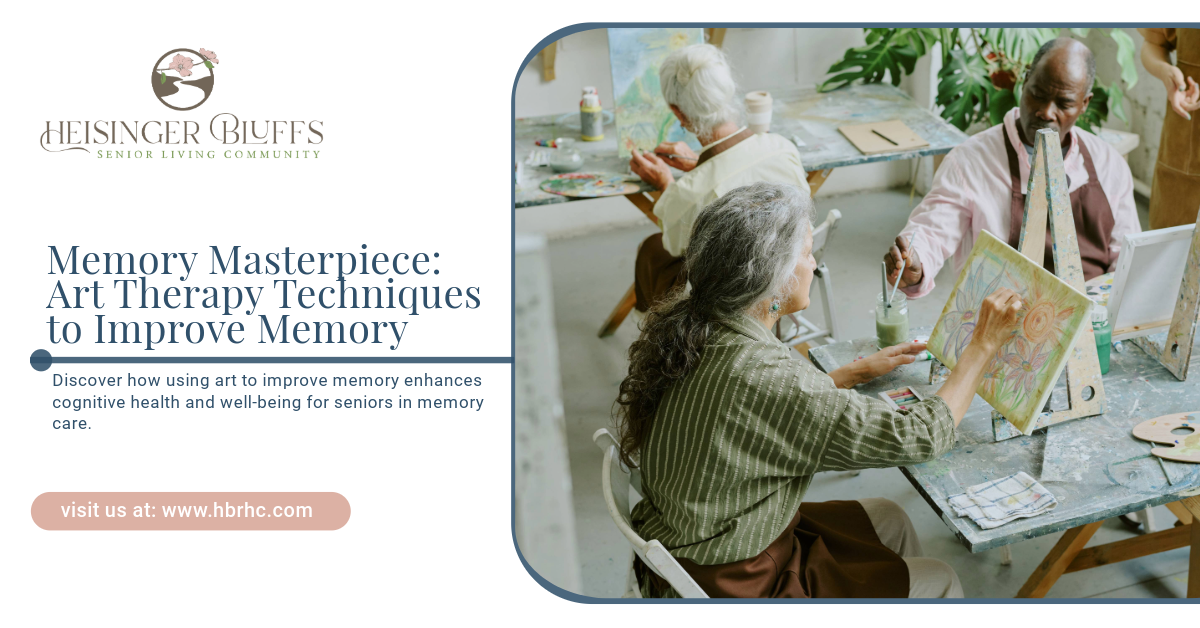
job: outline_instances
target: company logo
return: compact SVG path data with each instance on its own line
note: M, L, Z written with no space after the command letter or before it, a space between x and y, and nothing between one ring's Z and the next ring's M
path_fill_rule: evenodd
M325 137L323 120L309 118L293 119L299 116L254 118L240 117L231 111L215 112L207 121L183 119L191 114L168 114L172 119L146 119L144 110L139 116L66 120L47 120L38 140L42 150L53 153L81 151L92 154L99 160L135 160L143 164L150 159L315 160L320 158ZM169 109L180 112L196 110L211 97L215 79L215 67L219 62L215 52L201 48L197 50L178 48L161 55L152 67L151 82L156 99Z
M207 100L213 90L215 78L213 65L219 63L215 52L201 48L197 51L187 49L177 49L169 51L161 56L155 64L151 77L154 94L162 104L173 110L186 111L197 108Z

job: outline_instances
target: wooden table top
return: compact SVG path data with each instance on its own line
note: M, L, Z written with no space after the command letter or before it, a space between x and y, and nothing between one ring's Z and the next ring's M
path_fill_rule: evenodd
M1178 500L1187 495L1200 494L1200 465L1166 461L1150 455L1151 444L1132 437L1132 427L1145 420L1170 413L1200 410L1200 379L1181 382L1131 342L1124 342L1120 352L1111 352L1111 369L1104 379L1108 411L1102 415L1067 422L1021 437L994 443L990 406L977 395L958 429L955 449L935 461L900 468L916 489L970 551L979 552ZM1020 519L990 530L982 530L968 518L956 517L947 499L976 484L1023 471L1035 478L1042 478L1044 457L1049 450L1050 463L1057 466L1061 481L1042 481L1060 502L1054 510L1035 517ZM930 362L917 362L855 389L869 395L909 384L928 397L941 386L927 384ZM875 338L818 346L809 352L814 363L825 372L878 350ZM1053 399L1066 400L1061 380ZM928 336L929 328L914 330L913 337Z
M813 88L796 88L772 91L773 105L771 132L781 135L797 144L806 171L826 170L838 167L943 154L966 140L968 136L916 102L901 90L888 84L851 85L828 93L819 93ZM514 146L514 163L523 163L530 151L542 148L534 146L534 141L565 137L577 139L576 146L585 160L579 172L628 174L628 160L617 157L616 130L610 113L606 112L605 139L598 142L581 142L579 113L573 112L564 114L519 118L515 121ZM899 119L931 144L919 149L865 156L836 129L840 126L887 120ZM515 206L520 207L565 202L573 199L540 191L539 184L554 173L548 166L533 167L523 166L521 175L516 182ZM650 191L650 187L643 184L643 191Z

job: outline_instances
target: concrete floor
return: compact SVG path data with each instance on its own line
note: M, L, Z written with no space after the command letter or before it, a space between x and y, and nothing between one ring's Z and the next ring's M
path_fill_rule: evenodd
M585 595L601 597L621 596L630 549L607 515L600 492L600 453L589 438L596 429L610 425L613 400L627 368L625 352L638 332L631 318L612 337L601 340L595 336L602 321L632 281L634 252L638 243L656 229L648 225L607 231L550 242L550 257L575 510ZM913 521L928 555L944 560L956 569L968 597L1012 597L1060 536L1048 536L1012 545L1014 564L1001 567L998 550L973 555L965 549L896 469L866 470L857 476L849 473L824 473L817 476L806 499L816 501L877 496L889 498L903 506ZM818 222L832 207L841 210L844 216L825 260L833 274L835 311L849 337L874 336L873 300L878 290L879 262L886 247L903 226L912 207L906 190L892 190L818 200ZM1051 597L1185 597L1188 553L1187 548L1063 576L1051 591ZM932 324L940 313L954 279L949 263L931 296L913 302L909 312L913 324ZM1116 519L1108 521L1093 539L1094 545L1132 536ZM1162 507L1155 509L1156 525L1160 529L1173 524L1176 518ZM822 305L816 301L809 310L819 314ZM1143 226L1146 222L1145 208L1141 206Z

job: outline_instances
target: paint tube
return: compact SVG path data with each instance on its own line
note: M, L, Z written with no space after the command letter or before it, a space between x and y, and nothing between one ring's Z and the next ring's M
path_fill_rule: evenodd
M599 96L595 87L584 87L582 99L580 105L581 139L585 141L599 141L603 139L603 116Z

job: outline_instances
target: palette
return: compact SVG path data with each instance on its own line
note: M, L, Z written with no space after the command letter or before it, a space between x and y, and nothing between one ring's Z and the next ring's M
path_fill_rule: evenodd
M1093 278L1085 283L1085 291L1088 297L1099 307L1107 307L1113 287L1115 273L1107 273Z
M583 198L593 198L631 194L639 191L640 187L637 183L628 181L625 176L603 173L567 173L550 177L541 183L540 187L543 191L568 197Z
M1150 452L1157 457L1172 461L1200 463L1200 413L1176 413L1162 416L1142 422L1133 428L1133 435L1139 439L1169 446L1153 448ZM1185 433L1190 429L1189 433L1179 434L1173 433L1173 429Z
M879 397L889 404L894 410L907 410L909 406L925 399L916 389L909 387L903 387L897 389L889 390L878 393Z

